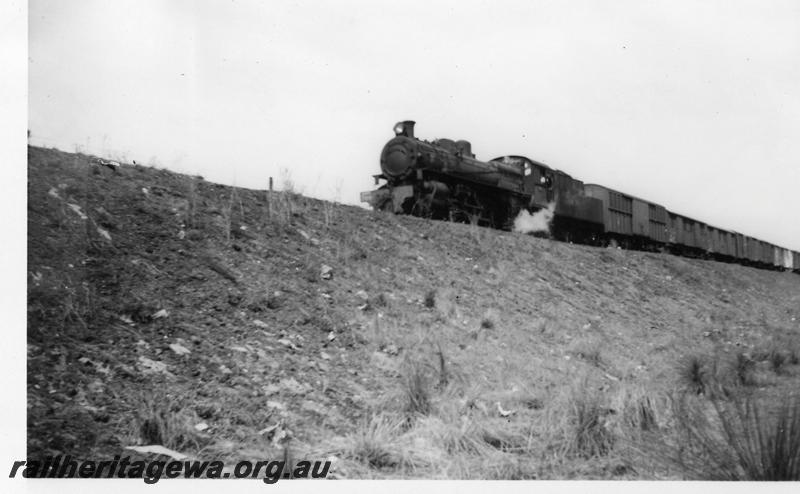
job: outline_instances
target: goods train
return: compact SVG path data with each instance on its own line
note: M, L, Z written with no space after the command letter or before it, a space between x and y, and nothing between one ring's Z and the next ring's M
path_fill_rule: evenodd
M467 222L510 230L514 220L523 209L531 213L547 208L553 213L549 234L556 239L596 245L616 244L625 248L666 251L681 255L741 263L762 268L800 271L800 254L736 232L724 230L670 211L660 205L596 184L585 184L565 173L523 156L513 155L499 157L485 162L476 159L469 142L464 140L437 139L429 142L415 138L413 121L401 121L394 126L395 135L383 148L380 159L381 174L374 175L376 186L385 181L377 190L361 193L361 200L380 210L431 218Z

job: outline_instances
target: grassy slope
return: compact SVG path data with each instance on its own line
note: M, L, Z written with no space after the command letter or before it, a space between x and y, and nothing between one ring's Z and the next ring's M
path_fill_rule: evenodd
M609 412L603 425L615 438L624 436L624 409L644 396L659 404L678 384L676 370L685 355L751 353L764 348L797 346L800 327L800 276L658 254L591 248L474 227L379 214L289 194L230 188L162 170L126 165L116 171L90 164L89 157L30 147L28 225L28 389L29 455L67 453L77 456L112 456L128 445L157 442L199 458L224 459L337 456L336 475L346 477L549 478L679 478L662 465L641 465L619 445L586 458L577 453L569 414L577 393L594 395ZM797 365L778 375L759 368L758 385L776 393L797 384ZM430 395L431 413L408 420L405 392L418 390ZM659 424L669 422L665 406L656 406ZM320 278L321 265L333 267L332 279ZM191 351L181 356L169 347L176 343ZM515 414L501 418L496 403ZM202 421L211 427L201 433L193 427ZM416 389L407 377L418 374ZM152 318L162 308L168 316Z

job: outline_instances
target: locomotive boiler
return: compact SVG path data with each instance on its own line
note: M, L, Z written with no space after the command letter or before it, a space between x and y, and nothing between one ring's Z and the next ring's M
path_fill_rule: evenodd
M472 152L470 142L462 140L439 139L429 142L414 138L414 121L402 121L394 126L395 136L383 148L380 159L381 174L375 176L376 186L380 179L386 180L386 184L378 190L362 194L362 201L368 202L378 209L440 219L465 220L498 227L502 227L525 203L523 179L525 170L522 164L516 162L478 161Z
M465 140L438 139L428 142L414 137L414 121L401 121L394 126L395 136L386 143L380 157L381 174L374 176L377 185L384 179L385 184L375 191L362 193L361 200L370 203L375 209L438 219L468 222L509 230L515 218L524 209L532 213L547 207L553 210L552 234L559 238L596 237L603 226L598 200L583 195L583 184L564 173L522 156L510 155L486 161L477 160L469 142Z

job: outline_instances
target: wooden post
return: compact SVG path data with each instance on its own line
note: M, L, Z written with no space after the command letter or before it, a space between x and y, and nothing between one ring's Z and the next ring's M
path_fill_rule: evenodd
M272 192L273 190L273 178L271 177L269 177L269 191Z

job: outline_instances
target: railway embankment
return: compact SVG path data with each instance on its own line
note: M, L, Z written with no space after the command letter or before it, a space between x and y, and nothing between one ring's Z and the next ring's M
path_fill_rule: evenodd
M292 191L270 192L223 186L195 177L137 165L104 166L89 156L31 147L28 165L27 400L28 456L65 454L95 458L134 453L126 447L157 444L193 458L229 461L272 459L332 459L332 476L343 478L557 478L651 479L705 478L669 454L689 428L681 413L714 428L714 408L739 399L775 406L798 387L800 343L800 275L659 254L567 244L520 234L373 212L305 197Z

